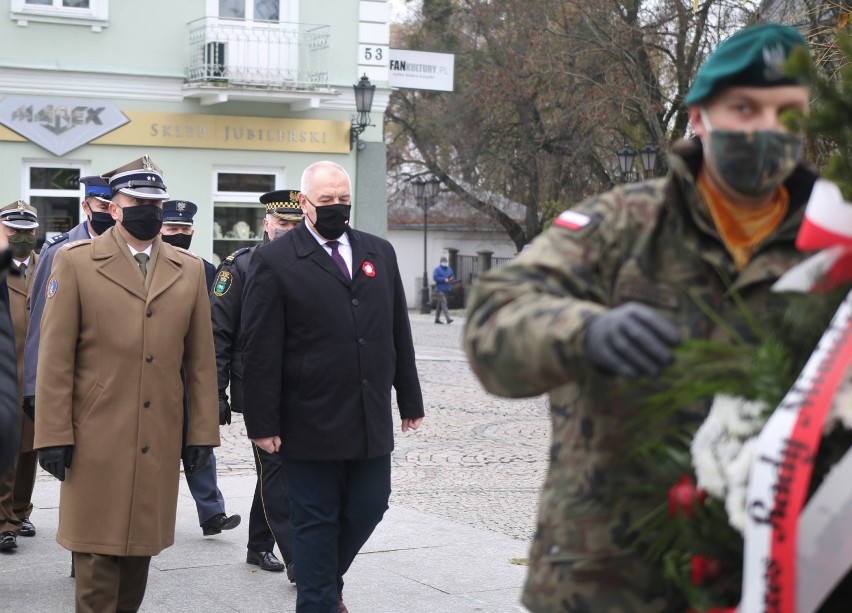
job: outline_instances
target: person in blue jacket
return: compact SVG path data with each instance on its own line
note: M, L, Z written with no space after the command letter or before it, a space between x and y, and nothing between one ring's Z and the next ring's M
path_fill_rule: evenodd
M454 272L449 265L446 257L441 257L439 266L433 270L433 280L435 283L437 298L437 304L435 320L435 324L442 324L440 317L442 312L444 313L447 323L452 323L453 319L450 316L448 307L447 298L452 288L452 283L455 279Z

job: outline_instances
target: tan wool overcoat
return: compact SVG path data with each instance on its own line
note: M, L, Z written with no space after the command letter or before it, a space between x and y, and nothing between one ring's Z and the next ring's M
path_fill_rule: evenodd
M182 441L184 385L181 380L181 366L185 369L188 398L187 445L217 446L219 442L217 386L210 310L203 264L199 258L155 239L146 283L127 246L115 227L95 239L72 242L57 251L47 285L37 369L35 447L74 445L72 461L61 486L58 543L71 551L124 556L153 556L173 543Z
M39 254L32 252L27 270L27 278L11 275L7 276L10 304L10 313L14 330L17 361L18 388L17 404L19 408L21 429L21 452L32 451L34 430L32 421L24 415L22 408L23 372L24 345L29 318L28 301L28 291L38 263Z

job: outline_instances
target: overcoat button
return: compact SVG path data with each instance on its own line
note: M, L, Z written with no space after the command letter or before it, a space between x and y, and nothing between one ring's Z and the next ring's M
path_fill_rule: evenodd
M358 342L360 346L364 346L365 344L365 339L362 338L358 340Z
M147 453L149 448L146 446L144 446L141 450L142 453L145 454Z
M359 304L359 300L357 298L353 298L352 301L351 301L354 306L357 306Z
M150 363L151 362L154 360L153 356L149 354L149 355L146 356L146 362Z
M150 401L145 401L143 405L146 408L150 407L151 404Z
M151 316L152 318L153 312L151 310L147 310L146 312L146 316L150 318Z

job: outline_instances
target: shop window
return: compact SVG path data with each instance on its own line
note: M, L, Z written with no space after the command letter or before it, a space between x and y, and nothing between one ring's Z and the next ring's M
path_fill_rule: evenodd
M242 170L223 169L214 171L213 263L217 265L223 259L238 249L255 245L261 242L263 237L263 227L262 222L266 209L259 203L259 197L264 193L278 189L282 183L280 171Z
M24 174L23 199L36 208L38 212L39 226L36 231L37 241L36 249L40 249L45 239L68 231L80 222L82 192L79 181L82 175L82 165L56 165L33 163L25 165Z

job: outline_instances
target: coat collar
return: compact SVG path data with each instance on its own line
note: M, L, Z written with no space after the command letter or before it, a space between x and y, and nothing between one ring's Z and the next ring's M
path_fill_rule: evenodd
M342 283L350 285L323 246L319 244L306 225L304 218L296 228L289 233L293 236L297 256L301 258L309 258L324 270L336 278ZM365 241L363 234L351 228L347 228L346 232L352 251L352 283L356 282L363 275L362 268L364 262L368 259L368 255L375 253L375 249Z
M180 276L182 265L180 256L171 246L163 243L158 236L153 243L152 257L155 261L147 293L142 284L126 247L122 245L123 241L117 241L114 235L116 231L114 227L103 234L93 239L91 243L91 253L97 271L118 285L144 301L149 302L175 283Z

